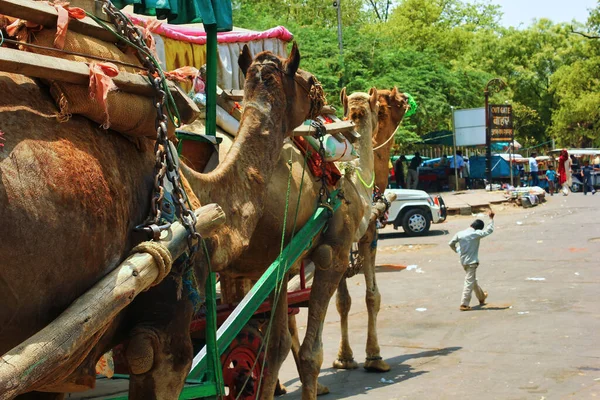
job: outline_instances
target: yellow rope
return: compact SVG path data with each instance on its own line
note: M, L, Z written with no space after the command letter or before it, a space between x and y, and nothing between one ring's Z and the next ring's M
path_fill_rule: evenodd
M371 189L373 187L375 178L375 174L373 171L371 183L369 184L366 183L363 179L358 169L356 169L356 173L360 181L367 189Z
M153 257L158 267L158 275L151 286L156 286L170 273L173 261L170 252L166 246L161 243L153 241L147 241L139 244L131 250L131 254L142 253L147 253Z

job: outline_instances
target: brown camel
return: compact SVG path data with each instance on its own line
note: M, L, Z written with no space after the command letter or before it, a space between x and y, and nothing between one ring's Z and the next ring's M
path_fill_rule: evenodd
M358 258L365 276L366 290L365 298L368 314L368 331L367 335L365 369L376 372L384 372L389 371L390 367L381 357L376 328L377 315L380 309L381 299L375 275L375 264L377 245L377 232L376 223L372 221L364 236L358 241ZM374 164L375 176L375 185L382 193L387 187L390 151L394 143L393 139L389 140L402 120L408 108L407 97L395 88L391 90L382 90L378 92L380 105L378 121L378 128L373 138L375 160ZM341 319L341 340L337 358L333 364L333 368L344 369L353 369L359 367L354 359L348 336L348 316L351 305L351 298L348 291L346 279L342 279L338 288L336 305Z
M77 116L62 124L55 122L56 107L46 90L26 76L0 73L0 85L3 95L0 101L0 130L5 140L0 156L0 217L4 224L0 238L0 251L3 255L0 270L0 355L4 353L51 321L75 299L122 261L138 239L132 235L133 227L143 220L148 211L154 160L151 142L145 143L140 151L132 142L117 134L100 130L92 122ZM245 89L248 103L242 118L239 134L225 162L210 174L199 174L182 165L182 171L189 176L193 191L202 203L215 202L222 204L227 217L226 226L208 239L213 269L221 269L246 248L263 209L264 183L268 181L279 156L284 136L323 105L311 93L317 82L313 76L298 69L300 55L295 45L286 61L265 52L259 54L253 64L246 47L240 61L248 72ZM130 337L127 355L132 374L130 385L130 399L173 399L179 395L191 363L192 349L188 328L192 313L191 305L184 296L178 301L176 279L166 279L161 284L141 295L106 328L103 337L90 338L89 348L82 349L76 360L69 360L57 371L34 388L60 392L84 388L93 382L93 366L102 353L124 338Z
M347 98L344 88L341 95L342 101L361 136L358 147L362 158L355 161L338 184L342 190L344 199L338 211L334 213L325 232L315 240L312 249L307 251L307 255L317 265L309 303L308 329L301 347L297 336L292 338L288 329L287 298L284 294L279 297L271 330L267 355L268 374L262 379L260 399L271 399L276 388L279 369L292 346L303 385L303 399L313 399L324 389L318 386L317 379L322 362L321 329L329 301L346 271L351 244L359 239L367 229L371 206L372 189L360 183L360 179L369 183L373 177L373 163L372 136L377 127L378 104L376 90L372 89L370 93L354 93ZM247 251L229 269L230 276L255 278L278 256L286 201L289 201L286 228L286 242L292 235L296 218L296 230L303 226L316 209L319 191L321 184L308 171L303 175L303 156L293 144L285 143L279 162L268 185L267 205ZM283 196L291 173L290 199ZM287 279L283 279L282 293L287 292ZM235 295L240 296L244 294L242 289ZM292 326L296 323L293 318L289 322ZM253 277L248 271L257 271ZM302 185L302 194L298 193ZM296 207L298 196L300 200Z

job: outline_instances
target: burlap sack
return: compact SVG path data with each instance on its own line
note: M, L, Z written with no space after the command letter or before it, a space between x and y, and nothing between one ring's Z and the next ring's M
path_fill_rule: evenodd
M108 119L111 129L130 136L156 138L156 112L152 98L114 90L108 93L107 101ZM50 92L60 110L58 116L58 120L65 121L73 114L82 115L95 122L100 126L107 120L104 108L90 97L89 88L85 86L56 81L49 82ZM117 46L98 39L87 36L68 30L64 50L101 57L106 59L126 62L131 64L140 65L135 55L122 53ZM79 56L71 55L44 49L29 48L28 50L40 54L81 62L102 62L94 59ZM35 35L34 44L52 48L55 36L55 30L45 29ZM135 73L140 70L131 67L115 64L120 70ZM174 135L175 126L169 122L168 127L170 138Z

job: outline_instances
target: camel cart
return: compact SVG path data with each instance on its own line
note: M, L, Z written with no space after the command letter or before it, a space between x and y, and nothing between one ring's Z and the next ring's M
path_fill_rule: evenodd
M262 337L248 322L255 316L264 317L272 307L266 300L286 274L312 244L314 239L325 228L331 214L338 209L340 202L335 191L330 196L326 205L318 206L310 221L299 231L239 304L217 304L216 274L210 273L206 283L204 307L191 324L192 335L200 339L193 364L179 399L216 398L254 399L258 390L246 382L252 375L260 377L263 366L261 355ZM160 258L141 252L130 257L77 300L55 320L42 330L4 355L0 364L0 399L10 399L16 394L26 392L34 383L71 355L84 340L95 334L122 310L130 304L137 295L167 275ZM87 84L89 77L88 67L82 62L63 60L50 56L0 48L0 70L45 79L77 84ZM217 98L217 24L214 17L208 16L204 20L206 33L207 65L206 140L211 143L215 142L217 103L230 104L238 95L231 92ZM30 0L0 0L0 14L26 20L48 27L56 27L58 14L55 8L47 4ZM96 389L80 394L87 399L127 399L127 375L117 374L111 380L99 376ZM161 234L154 234L155 241L167 249L172 259L177 259L187 248L188 228L177 222ZM206 236L224 221L225 217L218 205L211 204L195 210L195 230ZM89 13L84 19L71 21L68 29L108 41L114 40L114 33ZM151 96L154 89L148 80L139 75L123 72L113 79L118 88L125 92ZM304 264L300 274L288 295L291 313L296 313L299 306L305 305L310 295ZM193 104L175 85L169 84L168 89L181 112L181 120L194 113ZM344 136L352 142L353 130L348 129L347 122L337 121L328 130L342 142ZM296 129L295 136L310 135L310 130L306 125ZM78 398L76 393L68 398Z

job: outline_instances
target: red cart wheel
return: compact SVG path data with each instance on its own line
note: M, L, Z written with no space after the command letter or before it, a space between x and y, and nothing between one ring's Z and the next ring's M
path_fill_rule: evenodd
M242 330L231 344L226 352L222 355L221 360L223 368L223 376L225 387L228 388L228 394L223 398L226 400L255 400L258 396L258 390L259 382L264 361L264 354L265 348L261 349L263 337L259 330L251 326L246 326ZM265 365L263 373L266 373L267 369Z

